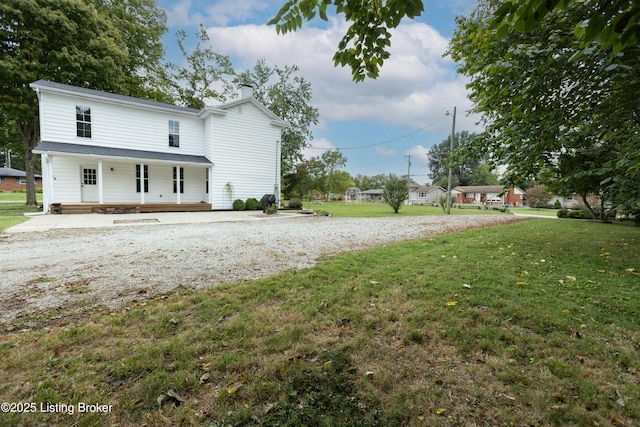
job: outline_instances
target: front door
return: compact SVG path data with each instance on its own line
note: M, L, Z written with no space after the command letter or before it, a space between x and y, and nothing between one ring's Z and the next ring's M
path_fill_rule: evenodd
M98 195L97 168L94 166L81 166L81 196L82 202L91 202L98 203Z

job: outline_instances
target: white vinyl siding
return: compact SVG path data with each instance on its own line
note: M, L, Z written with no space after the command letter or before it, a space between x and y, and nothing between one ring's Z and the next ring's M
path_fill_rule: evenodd
M76 158L68 157L52 156L53 160L53 183L55 200L50 201L50 203L62 202L73 203L77 203L81 202L81 172L80 174L81 163L80 159Z
M180 117L180 147L169 147L167 141L167 120L174 120L179 113L150 110L133 106L126 106L93 99L89 100L78 97L48 93L41 93L42 105L41 125L43 141L50 141L128 149L132 149L191 155L204 155L204 131L203 120L194 114L186 113ZM76 126L76 106L81 104L91 109L91 139L78 137Z
M240 199L245 200L251 196L259 200L265 194L274 194L274 183L279 182L278 173L276 167L278 153L276 153L277 144L280 139L281 129L272 125L270 119L261 111L250 103L245 103L229 110L225 116L214 117L212 154L212 160L215 165L213 169L213 181L210 186L212 192L214 207L218 209L228 209L232 207L233 200ZM232 195L228 195L227 182L233 190Z

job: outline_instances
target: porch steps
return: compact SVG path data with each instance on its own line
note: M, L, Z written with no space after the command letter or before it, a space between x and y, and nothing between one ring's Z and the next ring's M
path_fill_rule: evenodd
M212 205L208 203L184 203L180 204L170 203L144 204L93 204L89 203L73 204L68 204L64 203L60 205L59 213L64 214L79 214L100 213L101 211L112 209L126 211L135 210L141 213L168 212L183 212L212 211ZM55 212L52 206L50 212Z

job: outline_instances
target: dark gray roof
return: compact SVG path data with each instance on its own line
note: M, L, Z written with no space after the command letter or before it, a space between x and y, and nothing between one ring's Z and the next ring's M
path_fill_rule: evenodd
M90 89L44 80L39 80L29 84L33 88L47 88L57 92L65 92L104 98L116 101L137 104L142 106L173 110L179 112L185 113L198 114L201 110L184 107L148 100L112 93Z
M0 168L0 176L3 177L26 177L26 172L19 170L16 169L3 167L4 168ZM40 175L36 174L35 173L35 177L41 177Z
M421 186L414 189L413 190L414 192L423 193L428 193L438 189L445 191L447 191L443 188L439 186Z
M116 148L88 145L62 143L47 141L43 141L32 151L36 153L64 153L103 157L130 158L171 162L188 163L206 165L213 165L205 156L188 155L173 153L168 153Z

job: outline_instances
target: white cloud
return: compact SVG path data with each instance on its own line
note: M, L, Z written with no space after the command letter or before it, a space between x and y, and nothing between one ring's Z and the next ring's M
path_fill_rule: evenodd
M412 160L411 160L414 165L417 164L423 167L428 167L429 159L429 153L430 149L425 147L421 145L416 145L416 146L406 151L406 155L412 156Z
M167 26L170 28L178 28L187 26L206 22L204 17L201 13L193 11L193 4L192 0L181 0L164 7L167 13Z
M194 0L180 0L176 2L168 0L161 0L161 3L165 3L164 8L167 12L167 23L168 27L184 27L204 25L226 26L231 22L240 22L252 19L256 14L271 8L268 2L264 0L217 0L214 2L202 4L194 2Z
M394 156L396 153L396 151L392 149L385 148L380 146L377 146L375 149L375 153L382 156Z
M212 26L207 29L216 50L231 57L237 69L251 69L258 59L263 58L270 64L280 66L296 64L300 69L299 75L311 82L313 91L313 103L318 109L323 120L347 122L360 121L374 121L392 125L419 128L438 122L432 130L438 132L448 132L447 120L441 121L446 111L458 106L460 124L464 118L462 112L469 109L471 104L466 96L465 80L457 76L451 59L441 57L446 49L448 40L431 27L422 23L410 22L393 31L391 57L383 66L379 78L356 84L352 81L350 69L333 66L333 55L340 39L346 28L345 24L332 19L326 29L322 29L306 26L294 33L278 35L271 26L245 25L229 27ZM465 122L465 129L470 129Z
M308 160L314 157L318 157L322 155L325 151L337 149L329 140L322 138L319 139L315 139L311 142L311 146L304 148L302 152L304 160Z

